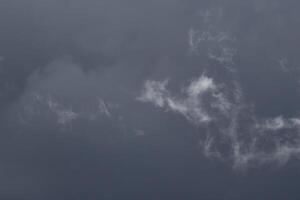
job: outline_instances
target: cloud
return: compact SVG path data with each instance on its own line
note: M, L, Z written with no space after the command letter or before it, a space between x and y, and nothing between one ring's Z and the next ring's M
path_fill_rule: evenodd
M57 122L60 124L65 125L69 123L78 118L79 114L75 113L72 109L68 109L62 106L57 102L56 102L51 99L50 98L47 102L49 109L57 115Z
M115 106L111 105L113 104L107 104L103 99L99 98L98 99L98 108L100 112L101 113L108 117L108 118L112 117L112 113L110 112L110 108Z
M278 116L278 117L261 120L263 121L259 124L258 123L259 128L263 130L278 131L286 129L298 129L300 124L300 119L296 118L285 118L281 116Z
M141 95L137 99L142 102L147 102L152 103L156 106L168 110L184 115L187 119L193 121L193 123L198 124L206 123L214 119L209 115L207 108L204 104L206 103L204 100L207 95L214 99L210 103L209 107L222 107L224 113L227 108L227 103L220 92L218 87L210 77L203 75L197 79L192 81L187 88L183 90L183 97L178 98L172 95L170 91L167 88L168 81L146 81Z
M237 45L237 40L230 31L223 29L220 23L222 20L222 12L220 12L220 9L214 8L200 11L198 19L201 23L200 27L195 26L190 28L188 32L188 40L189 50L193 55L198 56L204 56L211 63L218 64L216 65L222 67L232 72L236 72L234 58L236 57L238 52Z
M200 95L208 91L212 91L216 90L216 86L212 78L207 77L203 75L201 77L196 80L192 81L187 90L189 96L195 96L195 97Z
M177 113L182 115L190 122L200 128L205 128L206 132L201 131L199 144L205 156L214 159L228 160L232 161L233 168L238 169L246 169L250 167L255 167L271 163L281 166L286 164L290 159L300 157L300 123L298 118L285 118L281 116L273 118L259 119L254 113L251 106L245 103L242 91L239 85L235 83L235 87L231 89L227 86L223 84L217 84L212 78L202 74L200 77L192 81L178 94L174 95L167 87L169 81L146 81L140 96L137 99L142 102L147 103L151 103L157 107L169 112Z
M166 90L166 86L168 83L168 81L166 80L164 81L146 81L144 90L142 94L138 99L139 100L143 102L149 102L153 103L157 106L160 107L164 107L167 101L166 101L168 98L168 91Z
M278 116L280 117L277 117L273 119L269 119L265 120L264 124L262 126L263 129L272 130L274 131L279 130L288 126L286 121L285 120L282 116Z
M17 124L22 124L31 127L37 125L40 121L51 126L71 127L75 124L80 124L81 121L89 121L92 123L96 123L104 119L114 119L114 113L117 108L116 104L104 99L106 93L100 88L101 80L101 75L97 74L97 72L89 73L84 72L78 65L68 58L61 58L51 63L46 67L41 70L36 70L30 77L25 92L10 110L10 112Z

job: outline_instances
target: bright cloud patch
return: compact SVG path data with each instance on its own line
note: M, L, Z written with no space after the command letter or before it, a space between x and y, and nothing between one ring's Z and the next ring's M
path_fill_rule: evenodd
M202 148L204 156L211 158L226 160L231 160L234 168L242 169L253 166L272 163L279 165L284 165L292 158L296 158L300 157L300 123L298 118L285 118L281 116L275 118L265 119L257 119L251 108L243 100L243 95L238 83L232 90L222 84L218 84L211 78L203 75L190 83L179 95L172 94L168 89L168 81L146 81L141 94L138 98L140 102L151 103L164 110L181 114L189 121L199 127L205 127L206 132L199 132L200 139L199 143Z
M143 102L149 102L159 107L182 114L189 120L193 121L195 124L199 124L208 122L213 120L213 116L210 115L206 105L209 103L208 107L212 107L219 106L226 110L226 106L224 106L226 103L226 99L222 98L222 93L218 87L211 78L210 78L203 75L195 80L191 82L189 86L185 88L182 94L183 98L178 98L172 95L170 91L166 87L169 81L146 81L144 89L141 95L138 99ZM211 102L206 102L205 98L211 98Z

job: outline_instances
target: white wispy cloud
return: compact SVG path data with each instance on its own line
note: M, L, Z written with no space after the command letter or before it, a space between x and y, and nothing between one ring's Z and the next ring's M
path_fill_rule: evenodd
M192 81L188 88L187 89L187 93L191 96L195 97L200 95L204 93L205 92L209 91L213 91L217 88L212 78L207 77L203 75L196 80Z
M245 169L249 167L255 167L269 163L273 163L277 166L281 166L285 164L292 158L300 158L300 119L296 117L294 118L286 118L279 116L274 118L258 119L252 110L251 106L246 104L243 99L243 93L237 82L234 87L230 89L222 84L217 84L212 78L202 75L194 80L178 94L174 95L167 89L168 81L146 81L141 94L138 98L139 101L152 104L164 110L181 114L189 121L198 126L205 127L207 131L204 137L199 142L204 155L213 159L231 160L235 169ZM215 128L211 129L209 124L214 122ZM290 137L285 137L287 133Z
M112 116L112 114L109 109L109 105L107 105L105 101L103 99L99 98L98 99L98 106L100 113L104 114L105 116L110 117Z
M79 116L79 114L74 112L72 109L69 109L63 106L56 101L55 101L51 98L47 100L47 104L49 108L49 110L56 114L57 118L57 123L62 125L66 125L70 123L74 120L76 120Z
M156 106L171 111L182 114L189 120L196 124L206 123L212 120L212 117L208 113L208 111L204 105L206 103L202 100L206 95L211 96L214 100L212 101L210 106L218 107L222 107L222 109L226 111L227 103L224 97L219 93L219 89L212 79L202 74L198 79L192 81L187 88L184 89L182 95L183 97L178 98L173 96L167 88L168 81L146 81L141 95L137 98L139 101L152 103Z
M219 65L232 72L235 72L234 64L234 58L238 52L235 43L237 39L231 35L228 31L224 31L220 29L219 22L221 17L217 10L204 10L200 12L200 16L199 21L202 21L203 25L199 28L190 28L188 32L188 39L189 51L194 55L202 54L210 60L220 64Z
M102 95L100 89L98 92L99 82L96 73L90 74L85 73L79 66L71 61L67 58L62 58L50 64L44 68L42 72L38 70L29 78L26 90L15 107L17 111L17 117L21 123L27 126L33 126L38 121L45 121L52 125L65 126L67 127L80 121L87 121L96 123L96 121L109 118L113 120L114 112L117 108L116 104L111 102Z
M94 105L89 105L92 109L81 109L80 107L74 106L70 103L59 101L54 95L48 94L46 95L35 92L28 96L26 100L26 104L22 105L24 107L18 111L18 117L21 123L29 125L31 120L38 119L42 119L49 120L51 119L50 115L53 116L57 124L63 126L67 126L71 125L76 120L85 120L94 121L104 117L107 118L112 118L113 115L111 110L117 108L113 103L105 102L102 98L96 97ZM74 111L73 106L75 109Z
M279 117L265 119L259 124L257 124L258 128L262 129L263 130L279 131L285 129L294 129L296 130L300 128L300 119L298 118L285 118L282 116L277 116Z
M137 99L143 102L151 102L155 104L156 106L160 107L164 107L165 104L167 99L168 99L168 94L166 87L168 83L168 80L163 80L165 81L146 81L145 84L144 89L141 96Z
M273 130L274 131L282 129L290 125L288 125L286 120L281 116L271 119L269 119L265 120L261 127L261 128L269 130Z

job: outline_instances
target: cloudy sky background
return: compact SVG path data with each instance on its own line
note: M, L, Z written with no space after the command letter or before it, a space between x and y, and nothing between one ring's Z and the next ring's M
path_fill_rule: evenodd
M0 5L0 155L0 199L7 199L160 199L299 199L300 170L300 75L299 67L300 27L299 2L295 0L229 0L225 1L211 0L52 0L1 0Z

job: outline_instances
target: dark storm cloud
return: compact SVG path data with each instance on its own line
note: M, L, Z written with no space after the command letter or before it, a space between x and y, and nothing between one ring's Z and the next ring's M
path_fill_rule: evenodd
M21 1L0 1L0 119L1 136L0 197L6 199L223 199L297 199L299 193L295 185L299 184L298 177L299 137L299 74L298 70L299 4L296 0L253 0L249 1L233 0L228 1L164 0L145 1L131 0L30 0ZM233 173L232 166L239 169L256 168L251 176ZM279 164L283 168L273 171L269 169ZM283 190L277 189L280 182Z

